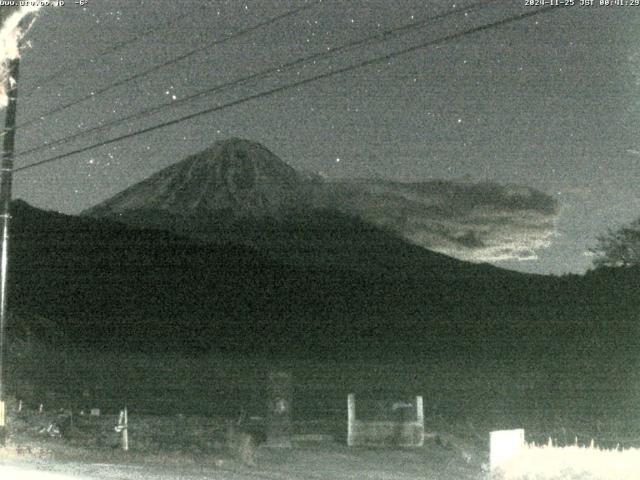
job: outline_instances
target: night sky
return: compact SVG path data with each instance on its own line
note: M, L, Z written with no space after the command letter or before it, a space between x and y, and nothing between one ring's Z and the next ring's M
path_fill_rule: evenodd
M496 262L506 268L542 273L584 272L593 260L584 253L600 233L640 216L638 189L640 178L640 42L640 6L584 7L561 8L431 46L389 60L261 98L38 167L16 172L14 195L38 207L76 214L216 141L234 136L259 141L294 168L318 172L330 178L374 178L410 182L436 179L521 185L539 190L556 200L559 209L548 249L537 249L537 258ZM403 36L345 51L251 82L83 136L72 142L17 157L17 168L69 151L282 85L540 8L525 6L525 0L492 2L464 13L476 1L404 0L338 1L88 0L83 8L68 0L64 7L43 7L27 38L31 46L24 49L21 62L18 125L17 150L21 152L157 105L174 102L196 92L381 32L452 11L460 12L422 26ZM310 7L234 40L212 45L216 40L304 6ZM187 58L100 94L107 86L196 49L203 49ZM93 97L49 116L47 112L92 93Z

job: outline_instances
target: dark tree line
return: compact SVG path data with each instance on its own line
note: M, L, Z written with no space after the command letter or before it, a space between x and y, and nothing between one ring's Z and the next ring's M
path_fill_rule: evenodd
M604 234L598 237L596 245L588 250L595 255L594 264L595 268L604 267L628 267L640 264L640 217L629 224L616 229L610 229Z

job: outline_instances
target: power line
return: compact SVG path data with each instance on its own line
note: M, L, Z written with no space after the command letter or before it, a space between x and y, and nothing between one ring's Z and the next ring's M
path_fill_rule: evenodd
M536 10L523 13L490 23L452 34L433 40L416 45L394 52L369 59L349 66L334 70L302 80L277 87L220 105L196 112L182 117L103 141L21 167L14 169L15 172L22 171L66 158L76 154L104 146L167 127L211 113L284 91L375 64L387 61L393 58L414 52L424 48L449 42L466 36L509 24L527 18L559 8L555 6L547 6Z
M196 54L218 45L245 35L283 19L316 6L316 3L291 10L262 22L214 41L173 58L161 64L156 65L145 70L109 85L70 102L57 107L35 118L18 125L17 128L22 128L42 120L43 118L54 114L83 102L129 82L148 75L163 68L177 63L191 57Z
M155 106L111 121L53 141L46 144L19 152L18 156L22 156L55 146L63 144L75 139L97 131L103 130L136 118L144 117L165 109L172 108L198 98L210 95L224 89L234 87L246 82L259 79L288 68L331 56L348 49L381 42L403 35L415 29L422 27L431 22L464 12L466 13L499 1L497 0L482 0L460 9L451 10L422 20L374 34L331 49L322 51L290 62L266 69L256 73L217 85L177 100Z
M555 7L549 6L534 11L523 13L518 15L443 37L387 54L363 61L359 63L278 87L210 108L159 124L84 147L15 169L15 171L21 171L61 159L96 148L120 141L163 128L204 115L235 106L256 99L272 95L283 91L354 70L389 60L395 57L407 54L427 47L449 42L467 35L476 33L504 25L546 12Z
M113 53L159 31L165 30L178 23L186 17L194 15L193 10L171 19L170 20L129 38L115 43L101 50L88 60L92 61L101 56ZM86 63L86 60L78 60L70 65L64 66L45 77L36 80L35 85L41 85L47 83L55 79L59 76L68 74L74 72L81 64Z

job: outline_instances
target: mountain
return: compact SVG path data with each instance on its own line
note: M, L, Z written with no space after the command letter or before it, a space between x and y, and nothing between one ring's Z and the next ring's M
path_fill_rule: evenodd
M416 245L461 259L488 261L535 256L536 249L547 247L555 231L555 218L558 212L557 200L541 192L522 186L446 181L427 181L407 183L378 179L354 179L330 180L296 171L260 144L240 139L219 141L210 148L170 166L85 212L85 216L114 219L130 225L163 229L204 241L240 243L254 247L283 262L292 264L323 265L329 262L361 268L373 261L403 262L394 252L384 252L374 244L361 238L363 222ZM422 258L430 255L436 263L448 261L444 257L422 252ZM355 247L345 256L347 244Z
M116 217L127 212L145 210L156 210L170 215L193 216L213 215L227 220L248 217L259 218L265 216L281 217L285 213L298 209L305 200L304 180L297 172L260 144L236 138L222 142L218 142L214 146L160 171L147 179L129 188L107 201L85 212L89 216L101 217L110 216Z
M377 260L398 267L405 263L397 252L396 239L374 227L375 233L371 235L371 225L327 205L322 199L327 190L320 178L302 174L293 169L260 144L235 138L216 143L213 147L168 167L106 201L84 212L84 217L107 218L134 226L166 230L195 239L222 244L227 242L252 246L284 263L325 266L330 264L360 268ZM445 263L449 259L434 254L433 258ZM420 251L419 257L425 259L430 255Z
M139 227L167 230L194 239L221 244L230 242L255 247L293 265L298 262L323 263L323 259L317 250L330 251L330 233L337 223L347 225L342 216L336 217L326 213L319 215L314 205L315 190L320 179L297 172L260 144L240 139L234 138L216 143L210 148L168 167L106 201L84 212L85 217L104 218Z

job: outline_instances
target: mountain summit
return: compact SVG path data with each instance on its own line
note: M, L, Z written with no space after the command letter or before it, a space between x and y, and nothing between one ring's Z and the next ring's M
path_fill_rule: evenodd
M304 181L302 176L261 144L236 138L217 142L211 147L168 167L102 203L86 211L86 215L97 217L117 217L133 211L146 210L160 211L170 215L189 216L215 215L230 219L272 217L280 217L285 213L300 207L305 197L303 190Z

